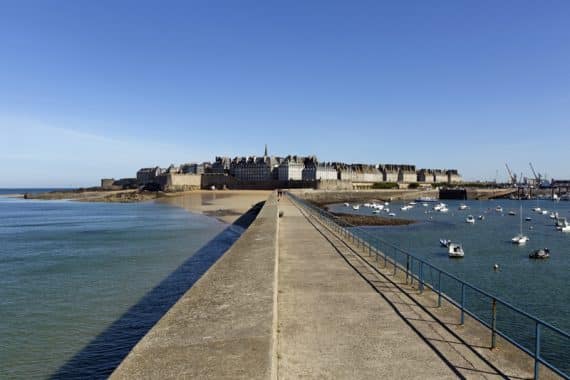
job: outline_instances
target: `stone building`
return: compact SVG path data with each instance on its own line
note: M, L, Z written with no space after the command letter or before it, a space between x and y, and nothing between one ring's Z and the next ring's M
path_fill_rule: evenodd
M431 169L426 169L424 168L417 171L417 182L422 183L434 183L434 171Z
M278 169L278 181L301 181L303 178L303 170L305 166L304 163L305 159L301 157L294 155L296 156L288 156L279 164Z
M302 173L302 181L317 181L338 180L338 173L334 165L330 163L319 163L315 156L305 159L304 166Z
M434 183L446 183L448 182L448 178L447 174L445 170L437 169L435 169L433 170L434 174Z
M448 183L453 184L462 182L462 178L458 171L459 170L453 169L449 169L451 170L447 170L447 179Z
M417 182L417 176L416 169L415 165L399 165L398 180L399 183L413 183Z
M229 157L223 157L219 156L217 157L216 157L214 162L211 166L208 172L212 174L228 174L230 170L231 160Z
M254 182L269 181L274 178L274 170L277 165L277 159L268 156L264 157L257 157L253 156L251 157L247 157L235 158L230 165L230 174L234 176L237 179L244 182Z
M201 175L205 173L207 168L209 167L209 163L200 163L202 164L194 163L189 163L181 165L180 169L181 173L186 174L192 174Z
M156 179L158 175L163 174L164 170L157 166L158 167L150 168L143 168L138 171L136 176L137 182L139 186L143 186L150 183L156 183Z
M380 164L379 166L378 164L379 169L383 176L383 182L398 182L399 176L399 165L391 164Z

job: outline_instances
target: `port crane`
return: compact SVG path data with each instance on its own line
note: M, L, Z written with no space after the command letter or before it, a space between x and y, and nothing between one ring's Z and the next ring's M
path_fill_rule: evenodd
M512 185L515 186L517 185L517 175L512 173L512 172L509 167L507 163L505 163L505 166L507 170Z
M529 165L535 178L537 186L540 186L542 182L542 179L540 174L537 174L531 162L529 162Z

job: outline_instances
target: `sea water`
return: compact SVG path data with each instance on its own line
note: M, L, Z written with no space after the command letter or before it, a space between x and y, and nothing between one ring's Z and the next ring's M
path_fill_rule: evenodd
M54 376L60 378L106 378L134 345L240 234L239 227L231 227L214 219L190 213L177 207L151 202L128 204L87 203L67 201L38 201L0 197L0 378L30 379ZM199 249L216 236L225 236L207 245L205 249ZM4 195L22 191L4 190Z

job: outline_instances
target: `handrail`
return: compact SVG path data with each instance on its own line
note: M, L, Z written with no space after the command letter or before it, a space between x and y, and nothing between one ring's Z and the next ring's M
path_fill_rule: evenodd
M379 255L383 256L384 262L391 261L394 267L394 275L398 267L406 273L406 280L410 275L412 282L416 279L419 283L420 292L424 292L422 287L427 286L438 293L438 307L442 297L461 310L461 324L464 324L464 313L466 313L487 327L491 329L491 347L496 348L496 335L499 335L530 356L534 359L534 378L539 379L539 363L544 365L565 379L570 379L570 375L541 356L541 329L545 328L563 338L570 340L570 334L540 319L485 291L474 285L470 284L424 260L402 249L391 243L382 240L359 227L344 221L340 221L338 217L323 209L287 191L288 196L298 205L309 211L315 212L326 222L333 223L340 233L362 246L368 245L369 253L374 249L377 261ZM534 324L534 351L530 350L514 338L496 328L497 304L502 305L515 313L531 320ZM491 324L488 323L474 311L468 310L465 305L466 297L465 288L470 289L483 296L492 299L492 307ZM441 278L442 274L455 281L461 285L461 296L459 301L441 291ZM438 286L428 283L423 275L425 265L438 273ZM406 267L399 263L395 253L405 254L406 262ZM394 250L393 258L388 254L386 249L380 250L376 244ZM418 274L414 274L413 262L419 263ZM359 231L358 235L353 232ZM367 236L368 240L362 239ZM410 269L410 258L412 262Z

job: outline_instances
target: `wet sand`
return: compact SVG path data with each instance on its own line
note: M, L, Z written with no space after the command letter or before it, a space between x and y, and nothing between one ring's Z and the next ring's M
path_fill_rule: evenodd
M197 213L213 217L227 223L232 223L248 210L254 205L260 202L265 201L271 192L262 190L257 191L249 190L200 190L180 195L158 199L157 202L166 203L183 208L191 212Z

